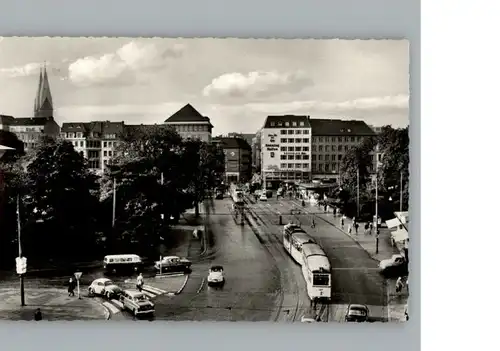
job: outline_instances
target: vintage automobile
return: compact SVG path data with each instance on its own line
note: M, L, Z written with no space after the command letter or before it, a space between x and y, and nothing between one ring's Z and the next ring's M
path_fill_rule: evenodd
M189 260L185 258L181 258L177 256L165 256L160 261L156 261L154 265L155 269L160 272L164 273L173 272L189 272L192 264Z
M118 254L116 255L105 255L103 262L103 267L107 273L130 272L137 272L141 268L143 263L141 257L135 254Z
M364 322L368 321L369 314L369 310L367 306L366 305L358 304L350 304L347 309L345 317L345 321L348 322Z
M222 285L225 283L224 270L222 266L218 265L213 265L215 266L210 267L209 272L207 279L207 284L210 285Z
M98 295L100 296L104 296L109 299L118 299L124 291L111 280L107 278L98 278L92 282L88 289L89 296L94 296Z
M267 201L268 199L267 195L263 192L263 194L262 192L259 198L260 201Z
M151 314L154 314L155 306L153 302L149 300L145 294L141 292L133 290L125 290L121 296L120 301L122 302L124 310L128 310L136 316Z
M394 275L403 276L408 273L408 266L406 261L403 255L399 254L394 254L391 258L383 260L379 263L379 268L381 273L385 275Z

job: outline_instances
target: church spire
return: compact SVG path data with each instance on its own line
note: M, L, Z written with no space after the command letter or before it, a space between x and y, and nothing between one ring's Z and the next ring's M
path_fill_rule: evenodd
M40 73L37 95L35 102L35 109L34 113L35 117L53 117L53 105L48 76L46 68L46 64L44 62L43 74L41 68Z

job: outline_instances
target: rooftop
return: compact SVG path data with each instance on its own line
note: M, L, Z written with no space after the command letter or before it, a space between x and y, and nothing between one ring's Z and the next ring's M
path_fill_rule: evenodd
M53 117L23 117L19 118L14 118L10 123L15 126L44 126L48 121L53 120Z
M311 126L309 122L309 116L303 115L275 115L271 116L268 116L264 124L264 128L306 128L310 128Z
M86 134L91 132L101 134L118 134L123 133L125 125L124 122L97 121L96 121L90 122L79 122L63 123L61 130L61 132L82 132Z
M244 149L251 150L251 147L246 140L242 138L232 137L217 137L212 140L216 143L220 143L220 144L222 148L235 149Z
M166 118L165 123L186 122L206 122L210 123L210 119L208 117L204 116L197 111L192 105L188 103L188 104L183 107L172 115L167 119Z
M324 119L323 119L310 119L310 122L313 136L340 136L344 135L367 136L376 136L375 132L363 121L357 120Z

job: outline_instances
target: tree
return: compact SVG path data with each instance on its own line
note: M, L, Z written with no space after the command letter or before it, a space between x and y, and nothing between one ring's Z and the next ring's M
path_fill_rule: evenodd
M378 171L379 183L380 190L385 193L387 198L391 198L394 205L399 205L400 200L401 180L401 173L403 177L403 208L408 208L409 194L409 130L407 126L406 128L394 129L389 126L383 127L378 139L379 151L382 155L382 161Z
M350 149L343 158L340 164L340 177L342 188L342 196L343 210L346 212L356 212L353 208L355 208L358 188L358 173L359 175L359 183L360 203L368 197L367 194L370 190L371 178L370 172L373 166L373 153L376 142L376 137L366 137L362 143Z
M0 162L5 163L9 163L14 161L25 155L24 148L24 143L20 140L18 138L15 134L9 131L0 130L0 145L1 145L13 148L15 150L10 150L6 152L4 156L0 160Z
M23 243L27 251L26 255L43 260L51 259L67 261L82 258L88 258L89 253L92 253L95 242L95 210L99 199L94 195L98 189L97 177L89 171L86 162L80 154L76 152L70 142L61 140L56 141L45 137L37 148L32 160L26 166L25 187L20 190L21 196L21 216L23 227Z

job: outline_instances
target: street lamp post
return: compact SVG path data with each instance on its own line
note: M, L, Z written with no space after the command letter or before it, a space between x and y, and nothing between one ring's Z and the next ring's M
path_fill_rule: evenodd
M357 218L359 218L360 214L360 210L359 193L359 168L358 166L357 173Z

